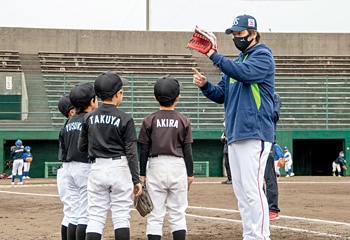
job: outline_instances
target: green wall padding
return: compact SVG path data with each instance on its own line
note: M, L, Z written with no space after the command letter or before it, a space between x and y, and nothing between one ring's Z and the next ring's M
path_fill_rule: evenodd
M194 161L209 161L209 176L212 177L219 177L223 176L223 170L222 166L223 162L223 145L220 140L194 140L192 147L193 147L193 153Z
M0 95L0 112L17 112L21 112L21 95ZM7 114L3 113L3 114L0 113L0 120L21 120L21 114Z

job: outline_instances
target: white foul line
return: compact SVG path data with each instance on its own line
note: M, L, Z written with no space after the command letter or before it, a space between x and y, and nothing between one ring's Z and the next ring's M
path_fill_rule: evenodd
M1 191L0 189L0 193L16 194L21 195L27 195L38 196L53 197L59 197L59 195L42 194L28 193L12 192L6 191Z
M37 187L46 187L57 186L57 184L36 184L30 185L24 184L26 185L0 185L0 188L22 188Z
M337 235L324 233L322 232L313 231L301 229L285 227L280 226L270 225L271 228L281 229L307 233L314 234L322 236L333 237L340 238L344 238L344 236ZM236 223L240 223L243 221L237 220L223 218L213 217L202 216L190 214L186 214L186 217L193 217L198 218L215 220L232 222ZM350 239L350 237L346 237L346 239Z
M284 183L289 184L350 184L350 182L292 182L292 181L290 182L286 182L278 181L278 184L286 184ZM191 184L221 184L221 182L194 182Z
M302 220L316 222L331 224L340 225L350 226L350 224L348 223L332 221L316 219L306 218L301 217L283 216L281 215L278 217L283 218L289 219ZM190 209L209 210L223 212L235 213L239 213L239 211L238 210L224 209L217 208L203 207L188 206L189 210ZM59 195L48 194L44 194L24 193L16 192L2 191L0 189L0 193L16 194L21 195L43 196L50 197L59 197Z
M306 218L301 217L283 216L279 215L280 218L293 219L298 220L302 220L316 222L331 224L337 225L341 225L350 226L350 224L348 223L332 221L316 219ZM238 210L222 209L218 208L214 208L198 207L188 206L189 209L198 209L209 210L225 212L234 213L239 213L239 211Z

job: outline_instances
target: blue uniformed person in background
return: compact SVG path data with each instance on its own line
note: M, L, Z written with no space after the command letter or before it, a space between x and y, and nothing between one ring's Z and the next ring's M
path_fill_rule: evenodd
M286 145L284 148L285 155L284 153L285 163L286 178L287 177L293 177L295 174L292 169L292 165L293 163L292 159L291 154L289 151L289 149Z
M18 185L22 185L23 184L22 179L23 158L23 155L27 152L24 148L23 144L21 140L17 140L15 143L16 147L11 153L10 156L13 157L14 162L13 160L12 177L12 181L11 183L13 186L17 171L19 176L20 181L18 184Z
M276 177L279 178L280 176L279 168L281 167L277 166L278 161L282 158L284 158L284 154L282 148L277 144L275 144L275 154L274 158Z
M345 167L346 160L344 158L344 153L342 150L339 154L339 157L333 162L332 166L333 170L332 168L333 177L337 176L336 175L335 171L337 170L338 172L338 177L341 177L341 167L346 170L347 170L346 165Z
M30 166L33 159L33 155L31 154L31 150L30 146L26 146L25 149L28 152L24 154L23 157L24 165L23 163L24 168L23 173L23 179L30 179L29 174Z

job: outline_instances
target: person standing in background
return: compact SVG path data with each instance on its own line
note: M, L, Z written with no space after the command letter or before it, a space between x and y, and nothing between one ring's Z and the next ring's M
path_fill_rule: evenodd
M223 153L224 155L224 165L226 170L227 176L227 180L223 181L222 184L232 184L232 180L230 168L229 161L228 153L228 149L227 140L225 132L224 131L221 137L221 141L224 145ZM225 128L225 118L223 121L223 125Z
M29 174L30 166L33 159L33 155L31 154L31 150L30 146L26 146L25 149L28 152L24 154L23 157L24 165L23 163L24 168L23 173L23 179L30 179Z

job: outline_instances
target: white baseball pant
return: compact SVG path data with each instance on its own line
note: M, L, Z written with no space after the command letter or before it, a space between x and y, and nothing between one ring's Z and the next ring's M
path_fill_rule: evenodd
M186 166L183 158L172 156L164 156L166 155L150 158L148 168L147 170L146 183L154 208L147 218L147 228L146 235L158 235L162 236L162 230L164 218L167 210L168 212L168 219L171 230L171 232L182 230L187 231L185 212L188 206L187 195L188 184Z
M29 172L30 168L30 164L32 163L29 162L25 162L23 163L23 167L24 171L23 169L24 172Z
M23 159L15 159L13 162L12 175L15 176L16 176L17 171L18 173L18 175L22 175L23 161Z
M70 223L74 225L82 224L85 225L88 223L88 214L87 210L88 206L88 195L87 190L88 178L91 166L91 163L73 162L75 161L69 163L68 168L67 174L68 182L68 189L70 197L71 209Z
M68 227L70 215L71 213L70 201L70 197L68 189L68 185L67 170L69 166L69 162L63 162L62 167L63 168L58 169L57 172L57 186L60 199L63 204L63 210L64 216L61 225Z
M280 170L279 172L280 167L277 166L278 162L279 161L274 161L274 163L275 171L276 175L280 175Z
M272 143L254 139L248 139L231 143L228 147L230 167L232 176L233 187L238 203L238 207L241 215L243 227L243 236L244 240L248 240L259 239L268 240L270 239L269 222L269 212L267 199L263 191L264 176L267 160L271 149Z
M290 160L286 162L285 163L285 171L288 172L290 170L293 163L293 162L294 161Z
M331 167L333 167L332 171L335 172L337 170L339 172L341 172L341 169L340 164L338 164L334 162L333 161L333 166Z
M112 221L115 229L124 228L130 228L130 208L132 204L131 196L133 192L134 186L133 186L131 174L126 157L122 156L120 160L113 160L110 158L96 158L94 163L92 164L88 182L88 206L89 219L86 231L88 233L93 233L91 232L102 234L105 225L107 214L110 207L112 214Z

